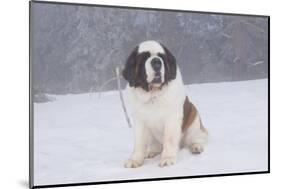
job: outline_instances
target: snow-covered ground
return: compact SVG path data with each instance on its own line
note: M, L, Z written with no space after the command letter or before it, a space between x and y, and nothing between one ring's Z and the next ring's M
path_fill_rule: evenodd
M205 127L209 130L210 138L204 152L200 155L193 155L186 149L180 151L177 164L173 166L161 168L158 165L160 156L145 161L142 167L134 169L123 168L123 163L130 156L133 146L133 130L129 129L125 120L118 94L116 91L102 93L100 98L95 94L64 95L55 96L56 101L34 105L34 129L35 135L34 140L35 150L34 154L35 172L35 185L58 184L67 183L104 181L167 177L230 173L267 170L268 133L267 79L260 80L188 85L186 91L190 98L197 106L201 114Z

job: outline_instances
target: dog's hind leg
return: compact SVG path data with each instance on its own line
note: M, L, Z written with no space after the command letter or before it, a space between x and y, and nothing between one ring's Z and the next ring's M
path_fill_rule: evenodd
M202 153L204 149L204 145L206 144L208 136L208 134L207 130L203 127L200 116L199 115L197 111L197 114L195 118L189 127L184 134L183 140L184 146L184 147L188 147L193 154L198 154Z

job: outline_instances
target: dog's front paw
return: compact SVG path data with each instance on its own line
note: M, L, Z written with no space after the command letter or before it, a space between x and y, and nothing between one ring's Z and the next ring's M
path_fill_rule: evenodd
M125 162L124 167L127 168L135 168L140 167L143 163L143 161L139 161L131 159L129 159Z
M194 143L192 145L191 143L190 149L193 154L198 154L202 153L204 149L202 144Z
M161 158L159 165L160 167L169 166L170 166L176 163L176 158L174 157L168 157L166 158Z

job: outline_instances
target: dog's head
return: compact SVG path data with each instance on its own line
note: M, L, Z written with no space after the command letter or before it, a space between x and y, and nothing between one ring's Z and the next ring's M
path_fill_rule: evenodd
M159 43L155 41L146 41L139 44L133 51L128 58L125 67L123 71L123 76L129 83L130 87L140 87L146 91L148 91L153 88L160 88L164 85L170 83L168 82L176 78L177 67L175 58L172 54L166 47Z

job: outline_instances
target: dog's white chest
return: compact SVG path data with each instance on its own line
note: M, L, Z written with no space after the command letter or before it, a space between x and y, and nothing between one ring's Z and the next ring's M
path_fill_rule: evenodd
M163 139L163 135L166 121L171 115L171 114L170 110L174 108L172 102L167 100L165 97L151 97L151 98L147 103L139 104L139 107L135 109L138 117L139 118L143 121L144 125L159 142L162 143Z
M128 95L130 102L132 106L133 119L142 127L146 127L153 136L162 144L165 127L173 121L170 120L180 120L174 123L175 127L181 127L181 122L183 119L183 105L185 97L184 89L182 83L178 80L174 80L169 83L169 85L164 86L160 91L154 91L146 92L141 89L137 88L128 88ZM180 72L177 76L180 77Z

